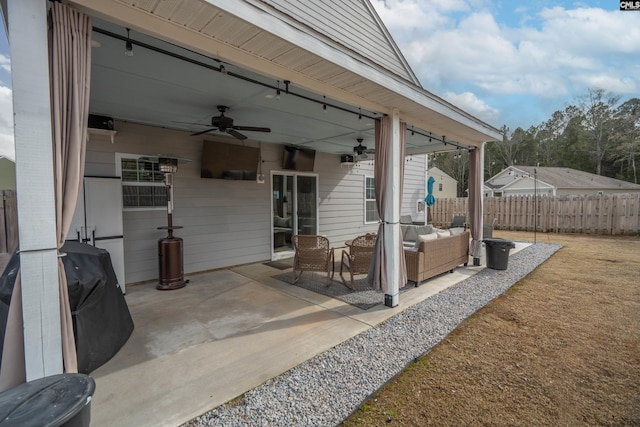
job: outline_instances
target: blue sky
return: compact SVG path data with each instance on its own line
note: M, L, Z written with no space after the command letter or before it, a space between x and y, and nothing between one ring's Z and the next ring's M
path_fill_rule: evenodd
M577 103L577 97L587 94L589 88L600 88L621 96L622 100L640 96L640 11L619 11L619 1L544 1L434 0L372 0L373 4L425 89L445 99L497 127L506 125L512 130L518 127L527 128L547 120L553 112Z
M577 103L577 97L587 94L589 88L600 88L621 96L621 101L640 96L640 11L619 11L619 0L561 1L544 0L520 2L501 0L371 0L382 19L425 89L496 127L507 125L511 130L535 126L551 117L553 112ZM3 26L0 25L0 140L0 154L14 158L12 130L11 87L9 50Z

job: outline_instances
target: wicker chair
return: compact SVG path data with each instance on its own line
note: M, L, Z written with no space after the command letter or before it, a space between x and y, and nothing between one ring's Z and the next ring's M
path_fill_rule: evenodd
M340 269L340 276L345 286L355 289L354 282L354 275L368 273L377 237L375 234L367 234L354 238L349 248L349 254L347 251L343 251ZM348 284L343 275L343 268L349 269L350 277L350 287Z
M466 231L467 225L466 220L466 216L462 215L454 215L452 220L449 224L448 228L463 227Z
M294 285L298 281L304 271L318 271L327 273L327 286L330 285L334 275L334 249L329 246L329 241L326 237L317 235L293 235L292 240L295 251L293 265Z

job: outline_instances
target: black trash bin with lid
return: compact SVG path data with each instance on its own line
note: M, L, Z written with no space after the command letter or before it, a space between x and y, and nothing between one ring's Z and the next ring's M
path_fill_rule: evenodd
M24 383L0 393L0 426L15 426L86 427L90 426L90 403L95 390L95 381L89 375L72 373L66 374L53 375Z
M508 262L510 249L515 248L515 243L506 239L496 238L489 238L482 241L486 244L487 267L489 268L499 270L506 270L508 266Z

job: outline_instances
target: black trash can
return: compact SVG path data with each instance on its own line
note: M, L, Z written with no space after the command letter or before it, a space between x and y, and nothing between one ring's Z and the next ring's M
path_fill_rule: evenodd
M515 248L515 243L506 239L496 238L483 239L486 246L487 266L489 268L499 270L506 270L508 266L508 262L510 249Z
M54 375L24 383L0 393L0 426L15 426L88 427L90 423L90 403L95 390L95 381L89 375L73 373Z

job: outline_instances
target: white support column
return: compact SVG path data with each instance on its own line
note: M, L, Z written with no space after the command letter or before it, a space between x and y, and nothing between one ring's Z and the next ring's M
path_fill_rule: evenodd
M486 142L482 142L480 149L480 158L481 178L476 185L480 186L480 198L478 202L481 214L480 219L480 223L477 225L481 231L481 241L485 238L484 233L484 169L484 159ZM480 256L478 256L473 258L473 265L477 266L481 265L481 260Z
M386 191L390 194L385 198L386 204L384 207L386 220L385 231L386 238L384 248L384 254L387 261L387 278L388 288L385 297L385 305L389 307L395 307L399 304L400 260L398 255L400 240L400 225L399 225L401 206L400 190L401 182L401 177L399 168L401 151L400 142L400 115L398 109L394 109L391 116L391 135L392 139L391 148L388 158L388 169L389 173L386 177Z
M16 162L16 179L18 211L26 376L27 381L62 372L61 334L59 302L54 183L47 30L47 0L22 0L10 2L7 6L8 36L11 54Z

